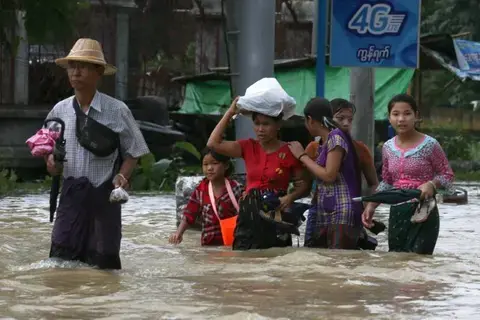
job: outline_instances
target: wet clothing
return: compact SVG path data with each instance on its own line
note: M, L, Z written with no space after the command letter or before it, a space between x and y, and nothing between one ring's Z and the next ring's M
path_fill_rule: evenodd
M352 198L357 197L361 195L361 186L360 169L358 165L353 143L346 134L339 129L335 129L329 133L326 143L319 147L319 155L317 159L317 164L325 168L328 153L338 147L344 150L344 157L336 180L332 183L327 183L317 178L317 184L316 195L312 201L312 205L307 222L305 242L305 246L316 246L329 248L344 249L356 249L359 235L362 229L361 216L363 209L362 203L353 202Z
M303 169L303 165L291 152L286 143L276 151L267 154L263 149L258 141L253 139L238 140L242 150L242 157L245 161L246 173L246 191L253 189L265 190L268 189L286 192L294 174Z
M394 188L405 189L415 189L429 181L438 181L447 192L452 189L454 174L443 150L437 140L426 135L417 145L407 149L400 148L396 142L396 137L389 140L383 145L382 156L383 165L382 172L382 181L376 191L382 191ZM439 217L438 208L434 209L425 222L412 224L410 220L418 206L418 202L411 202L390 207L388 243L390 251L414 252L422 254L432 254L438 237L439 229Z
M234 234L233 250L265 249L272 247L283 247L292 245L292 238L290 233L285 231L279 223L261 214L260 210L264 210L264 203L262 199L263 194L274 193L277 197L281 197L287 193L288 187L294 175L303 169L303 165L291 152L287 144L285 144L276 151L267 154L263 149L258 141L253 139L238 140L242 150L242 158L244 159L246 168L246 196L239 202L240 210L236 228ZM286 229L294 229L296 233L298 228L295 227Z
M304 242L304 246L308 247L312 247L312 238L314 234L316 231L317 226L316 225L317 215L316 196L317 198L316 191L315 189L313 195L311 204L307 214L305 232ZM316 184L315 187L316 189Z
M240 210L234 235L233 251L234 250L267 249L273 247L283 247L292 246L292 238L290 233L286 232L282 232L284 226L270 218L268 214L265 214L265 205L262 199L264 194L271 191L261 191L257 189L252 189L239 201ZM303 206L292 206L293 210L281 215L286 215L282 220L292 222L299 223L298 219L304 213L297 210L302 210ZM298 231L295 224L291 224ZM293 229L286 227L284 228Z
M203 245L223 245L223 240L219 221L213 209L210 199L208 191L209 180L205 178L199 184L193 192L184 210L184 216L188 224L192 226L199 217L202 226L201 243ZM219 216L223 219L229 218L237 215L237 212L230 198L226 188L222 194L217 200L216 204ZM235 180L229 180L231 185L234 196L238 200L242 196L243 190L243 186Z
M78 120L73 102L75 97L68 98L56 104L47 117L47 119L55 117L63 120L65 124L65 137L66 161L63 170L64 183L53 231L50 256L71 260L79 260L104 269L120 269L121 265L119 256L121 235L121 208L119 204L111 204L108 198L113 187L112 180L119 168L119 158L124 159L128 157L138 158L150 152L141 132L131 112L124 103L97 91L86 114L86 115L118 136L118 147L111 154L104 156L97 155L81 146L77 137L77 125L82 125ZM82 127L84 139L95 134ZM90 141L95 141L93 136Z
M358 242L360 235L360 233L364 231L361 227L344 224L332 224L325 226L321 227L317 227L312 236L305 240L305 246L308 247L320 248L337 249L345 249L354 250L358 249Z
M433 209L430 213L426 221L419 223L412 223L410 220L418 206L418 202L411 202L393 206L391 206L389 218L388 235L388 239L389 251L396 252L412 252L420 254L433 254L434 249L438 238L440 225L438 208Z
M113 188L110 180L99 187L95 187L85 178L69 178L64 180L51 239L50 257L68 260L76 260L105 269L121 269L120 253L121 231L121 204L109 202L109 195Z

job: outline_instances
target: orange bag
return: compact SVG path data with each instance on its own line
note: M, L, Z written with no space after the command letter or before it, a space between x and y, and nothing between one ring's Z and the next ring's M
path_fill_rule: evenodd
M220 217L217 210L216 203L211 182L210 181L208 188L210 201L212 205L213 210L219 221L222 235L223 242L225 246L229 246L233 245L234 237L234 231L236 227L237 219L238 215L230 218L222 219ZM231 201L237 212L239 212L239 206L234 194L232 188L228 179L225 179L225 184Z

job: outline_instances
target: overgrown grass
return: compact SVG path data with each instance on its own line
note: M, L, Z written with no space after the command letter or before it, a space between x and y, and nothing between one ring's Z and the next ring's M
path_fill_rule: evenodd
M459 181L466 182L480 182L480 172L478 171L464 172L459 171L455 172L455 181L461 182Z
M132 190L137 191L160 191L169 192L174 191L176 181L179 176L189 176L201 173L200 152L191 144L187 142L176 142L173 153L167 158L157 160L151 153L140 158L138 165L132 174L131 185ZM185 152L194 156L198 161L196 165L187 165L182 156Z
M50 182L42 181L35 181L33 182L18 182L13 185L10 185L8 188L2 187L0 191L0 197L11 196L22 196L27 195L44 193L50 191Z
M474 161L480 161L480 142L475 142L477 143L472 143L469 147L468 151L471 159Z

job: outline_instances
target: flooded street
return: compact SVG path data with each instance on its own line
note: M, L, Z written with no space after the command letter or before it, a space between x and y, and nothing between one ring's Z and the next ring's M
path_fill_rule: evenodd
M441 204L441 223L440 236L434 256L388 253L385 233L379 236L379 246L375 252L353 252L316 250L301 248L276 249L254 252L234 252L225 248L201 248L199 231L186 231L184 242L178 246L168 245L168 237L175 229L175 196L134 196L123 208L124 229L121 256L124 269L119 272L108 272L96 270L74 263L59 264L48 260L50 232L53 225L48 222L48 195L34 195L21 198L5 198L0 200L0 319L480 319L480 198L478 189L468 188L470 204L462 206ZM387 223L387 207L381 207L376 218Z

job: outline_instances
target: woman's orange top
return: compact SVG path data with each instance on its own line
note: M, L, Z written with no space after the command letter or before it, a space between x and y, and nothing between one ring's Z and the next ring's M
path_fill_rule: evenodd
M365 172L365 169L369 167L374 165L374 161L369 149L364 143L360 141L355 140L353 141L358 158L360 163L359 164L362 171ZM318 156L318 150L320 145L318 141L313 141L308 144L305 150L307 154L311 159L316 160Z

